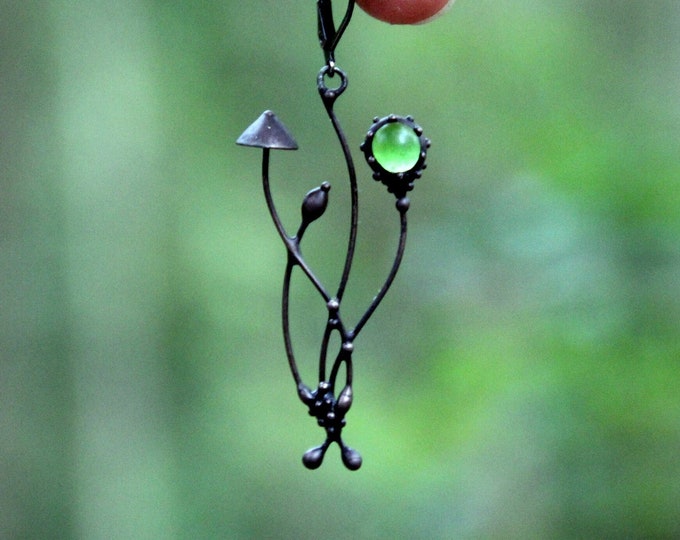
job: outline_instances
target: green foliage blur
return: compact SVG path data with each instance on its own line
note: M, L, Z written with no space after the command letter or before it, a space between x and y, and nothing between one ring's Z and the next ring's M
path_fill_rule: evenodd
M347 190L339 148L317 94L316 75L322 65L313 0L1 2L0 12L0 538L680 538L680 3L570 0L458 1L447 14L427 25L395 28L357 11L337 51L337 62L349 75L349 87L335 108L354 148L361 186L361 225L358 252L342 315L356 321L386 275L396 244L399 223L392 196L373 180L357 148L375 115L412 114L433 142L426 172L413 191L406 258L392 290L355 344L355 398L344 436L365 458L360 472L347 472L333 446L319 471L304 470L299 457L324 437L297 398L283 350L278 312L285 254L266 210L260 182L260 151L234 145L236 138L265 109L273 109L295 136L301 149L272 155L272 186L287 227L296 229L303 195L326 179L333 185L328 213L306 233L308 259L331 289L337 281L347 237ZM292 327L304 378L313 386L325 308L307 281L296 279Z

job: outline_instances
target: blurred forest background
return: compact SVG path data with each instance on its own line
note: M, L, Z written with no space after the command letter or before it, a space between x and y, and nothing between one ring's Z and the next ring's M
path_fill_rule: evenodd
M272 108L297 138L301 150L273 154L271 184L288 228L297 227L302 196L325 179L333 184L328 214L307 232L309 258L324 282L334 289L347 238L347 192L339 148L316 91L316 74L322 65L313 0L124 1L1 1L0 5L0 537L5 538L652 538L680 537L680 7L679 1L459 0L448 13L428 25L394 28L357 11L337 51L337 62L349 75L349 88L335 107L355 152L362 198L358 255L343 310L347 322L356 321L386 275L396 244L399 225L393 197L374 181L357 148L375 115L412 114L433 141L426 172L411 195L410 230L404 264L390 293L355 344L355 399L344 437L365 459L361 471L347 472L332 446L321 469L311 472L301 466L301 454L324 436L298 400L283 350L278 311L285 253L267 212L260 181L260 151L235 146L236 137L265 109ZM325 307L303 279L296 280L295 346L305 379L313 385Z

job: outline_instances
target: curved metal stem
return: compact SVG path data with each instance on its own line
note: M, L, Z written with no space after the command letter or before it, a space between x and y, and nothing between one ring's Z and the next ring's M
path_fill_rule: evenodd
M262 174L264 193L268 208L277 230L289 253L293 257L295 264L299 265L304 272L326 301L330 300L330 296L323 286L304 260L299 249L299 241L298 237L290 237L286 232L284 228L274 204L270 189L269 174L270 149L264 147L263 151Z
M351 332L354 339L359 333L385 296L391 285L398 271L404 253L407 234L407 205L406 208L399 208L401 225L399 242L396 256L389 274L383 285L360 320ZM396 205L399 207L399 201Z
M333 326L329 322L326 326L324 333L320 350L318 378L319 376L319 382L320 382L325 380L326 364L326 360L328 352L328 347L331 334L333 330Z
M336 100L347 87L347 78L344 72L336 67L332 73L329 67L325 66L320 72L317 81L319 92L341 146L347 168L350 186L351 208L350 229L347 252L336 298L340 301L344 294L350 273L355 250L358 225L358 191L356 174L353 160L347 140L333 109ZM324 82L324 76L334 77L337 72L341 80L341 85L335 89L329 89Z
M302 383L297 366L294 355L292 343L290 336L289 315L289 295L292 270L294 265L289 256L285 271L282 298L282 323L285 347L287 358L291 372L297 386L299 387Z
M342 363L344 362L346 366L346 380L345 384L348 386L352 386L353 372L351 351L348 352L342 348L334 363L329 377L329 381L332 388L334 388L338 372Z

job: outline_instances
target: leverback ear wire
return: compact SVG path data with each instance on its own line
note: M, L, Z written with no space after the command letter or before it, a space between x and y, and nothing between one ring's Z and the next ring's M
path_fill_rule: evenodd
M304 453L302 460L307 469L316 469L322 464L326 451L334 441L340 446L342 462L349 470L357 470L363 462L360 454L345 444L341 436L353 398L352 382L354 341L382 300L393 282L403 257L407 233L407 212L411 204L405 193L413 189L414 181L421 176L430 142L410 116L404 117L393 115L380 119L376 117L361 147L376 180L382 182L395 197L400 221L400 236L393 264L384 283L354 328L346 327L341 315L341 305L353 263L358 227L358 192L356 174L351 152L344 133L334 111L334 104L347 88L347 76L335 63L335 49L351 19L355 1L350 0L341 24L336 31L331 0L317 0L318 28L320 43L326 62L317 76L318 91L341 147L345 159L350 187L351 206L348 245L342 274L335 294L331 295L306 262L300 250L300 245L307 228L324 214L329 201L330 183L324 182L306 194L301 205L301 222L294 237L287 233L278 214L271 194L269 175L270 150L296 150L298 146L290 132L271 111L266 111L237 139L237 144L263 149L262 174L263 188L268 209L288 254L284 277L281 308L284 343L290 369L297 388L299 398L326 433L326 441ZM318 383L313 390L302 381L295 358L289 324L290 286L293 269L298 266L325 301L328 315L320 349ZM329 341L333 332L339 333L341 345L329 370L327 365ZM332 88L326 85L326 77L333 78L337 73L340 83ZM337 395L338 378L344 365L345 381Z
M318 32L321 47L324 52L327 66L329 67L330 75L333 74L335 62L334 55L335 49L352 17L355 1L349 0L345 14L338 29L335 28L332 1L330 0L317 0Z

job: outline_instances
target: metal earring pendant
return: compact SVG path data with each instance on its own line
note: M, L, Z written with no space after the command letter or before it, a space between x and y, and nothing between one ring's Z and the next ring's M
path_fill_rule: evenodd
M350 191L350 229L345 258L339 283L332 294L306 262L300 247L303 237L309 226L323 215L329 203L330 182L322 182L303 197L299 225L294 236L287 232L277 211L270 188L270 168L271 150L298 150L298 145L291 133L272 111L264 111L237 139L237 144L262 149L262 185L268 209L287 252L282 299L282 324L285 349L291 373L296 386L298 397L325 432L325 441L304 453L302 463L309 469L319 468L331 443L337 443L340 448L342 463L350 470L358 470L363 463L359 453L345 444L342 434L348 412L353 402L353 356L355 340L383 299L393 282L402 260L407 234L407 212L411 204L406 194L413 189L415 180L421 177L430 143L412 117L392 115L374 120L361 147L375 180L382 182L395 197L399 218L399 239L393 263L383 284L355 325L349 327L340 313L353 262L358 230L358 184L351 150L334 110L335 103L348 87L347 74L335 64L335 49L351 18L355 0L350 0L342 23L335 29L331 0L317 0L319 38L326 62L317 75L317 90L336 134L345 162ZM296 268L300 270L313 285L325 303L327 314L326 324L321 340L317 383L309 387L301 378L293 348L289 320L291 274ZM329 350L330 338L334 333L340 337L340 347L333 358ZM327 79L337 81L336 86L328 86Z

